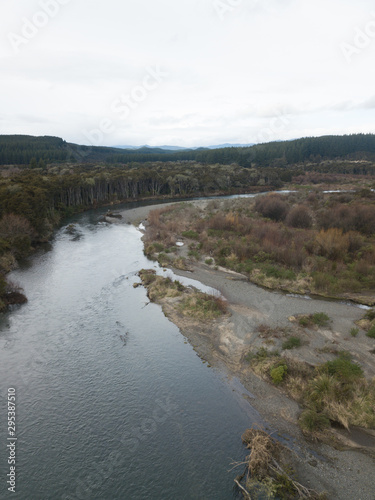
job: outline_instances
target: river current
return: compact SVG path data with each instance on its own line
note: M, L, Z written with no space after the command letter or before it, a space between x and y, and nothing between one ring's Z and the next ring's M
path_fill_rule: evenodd
M209 499L215 500L236 498L232 480L242 469L229 472L232 461L241 461L246 454L240 438L243 431L260 418L244 398L237 386L232 386L222 374L204 364L176 327L164 315L160 307L149 302L144 287L133 288L139 269L157 266L144 257L140 231L129 225L109 225L99 222L100 212L89 212L73 219L78 233L70 234L64 226L56 233L51 249L34 256L29 264L12 273L10 278L22 285L29 300L27 304L3 316L0 322L0 384L2 407L0 414L0 497L26 500L73 499L129 500L134 499ZM16 389L16 493L7 492L9 444L6 414L6 400L9 387Z

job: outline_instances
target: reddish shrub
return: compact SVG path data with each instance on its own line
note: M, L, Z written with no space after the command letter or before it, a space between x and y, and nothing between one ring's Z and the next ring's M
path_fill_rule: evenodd
M301 228L308 229L312 227L313 220L308 209L305 205L297 205L291 209L286 218L286 225L296 228Z
M320 227L324 229L335 228L341 229L345 232L352 231L357 231L366 235L370 235L375 233L375 206L371 205L347 205L339 204L326 210L320 215Z
M320 221L320 228L327 230L331 228L336 228L341 229L345 232L355 229L354 218L354 212L353 208L347 205L339 204L326 210L321 214Z
M225 216L221 214L217 214L212 218L211 218L208 224L208 228L210 229L226 231L230 231L234 229L233 224L230 219L229 219Z
M347 234L349 239L349 251L350 253L354 253L360 250L362 247L364 243L364 238L357 232L353 231L349 231Z
M256 199L255 210L263 216L276 221L280 221L285 219L287 215L289 210L289 204L282 199L281 195L275 194L270 194L265 196L261 196Z
M358 231L366 235L370 235L375 233L375 206L371 205L359 205L355 207L354 224L354 228Z

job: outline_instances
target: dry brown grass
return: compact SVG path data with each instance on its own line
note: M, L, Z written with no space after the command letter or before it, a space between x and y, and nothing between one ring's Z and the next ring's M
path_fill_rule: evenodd
M308 489L298 482L294 477L294 472L288 461L291 456L289 451L267 433L260 429L251 428L246 430L242 436L242 441L250 451L245 462L246 467L244 473L236 478L235 482L247 499L258 498L311 499L327 498L323 495L319 495L316 491ZM241 486L241 482L245 477L245 487Z
M252 429L247 429L241 437L242 441L251 452L247 459L248 463L248 467L251 475L256 477L259 479L265 479L269 474L269 467L274 458L277 461L280 455L281 445L273 439L263 430L251 428Z

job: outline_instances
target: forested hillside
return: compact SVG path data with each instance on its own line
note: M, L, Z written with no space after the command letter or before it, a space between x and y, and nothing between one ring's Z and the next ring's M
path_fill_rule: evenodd
M304 138L291 141L275 142L255 145L250 147L230 147L213 150L202 148L196 150L176 151L170 151L159 148L143 148L136 150L104 147L84 146L68 143L56 137L0 136L0 165L28 165L34 168L42 168L48 163L61 162L80 163L100 162L111 164L143 163L148 161L159 162L195 161L205 165L215 164L226 165L234 163L245 168L258 167L273 167L284 168L297 165L303 165L306 169L311 163L316 171L316 165L322 171L333 171L339 173L368 174L375 175L375 170L371 164L363 164L359 167L353 163L346 166L344 170L336 164L327 164L327 161L345 160L356 161L375 161L375 134L354 134L342 136L326 136L315 138Z
M35 137L23 135L0 135L0 164L29 165L33 158L38 162L41 160L45 162L50 161L66 161L68 157L66 142L58 137Z
M27 165L33 168L43 167L46 163L61 162L81 162L100 161L105 162L110 160L111 157L125 152L126 156L132 157L132 162L134 154L145 159L141 161L148 161L150 155L157 156L165 154L171 154L171 152L158 148L143 148L136 150L125 150L120 148L116 148L96 146L84 146L68 143L60 138L47 136L41 137L37 137L22 135L0 135L0 165Z

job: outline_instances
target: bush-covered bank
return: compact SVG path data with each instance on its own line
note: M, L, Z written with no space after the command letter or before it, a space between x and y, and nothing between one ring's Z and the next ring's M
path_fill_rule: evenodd
M5 310L9 299L5 277L10 270L17 266L17 261L29 255L38 244L48 241L54 229L64 218L87 209L124 202L146 199L187 197L217 193L226 194L255 190L255 191L271 189L273 179L276 185L281 184L276 175L265 178L266 174L260 170L254 177L244 169L234 166L215 166L205 167L195 164L149 164L132 166L88 165L80 165L64 164L33 168L3 167L0 171L0 298L0 310Z
M346 298L371 305L375 303L375 193L367 188L351 193L329 193L301 191L287 195L271 194L253 199L229 200L213 200L203 209L188 204L157 210L149 216L150 227L146 237L146 253L166 263L176 261L177 267L189 259L201 260L210 265L222 266L247 275L252 282L273 289L279 289L302 294L308 293L337 298ZM177 250L175 244L178 239L188 244L190 251Z

